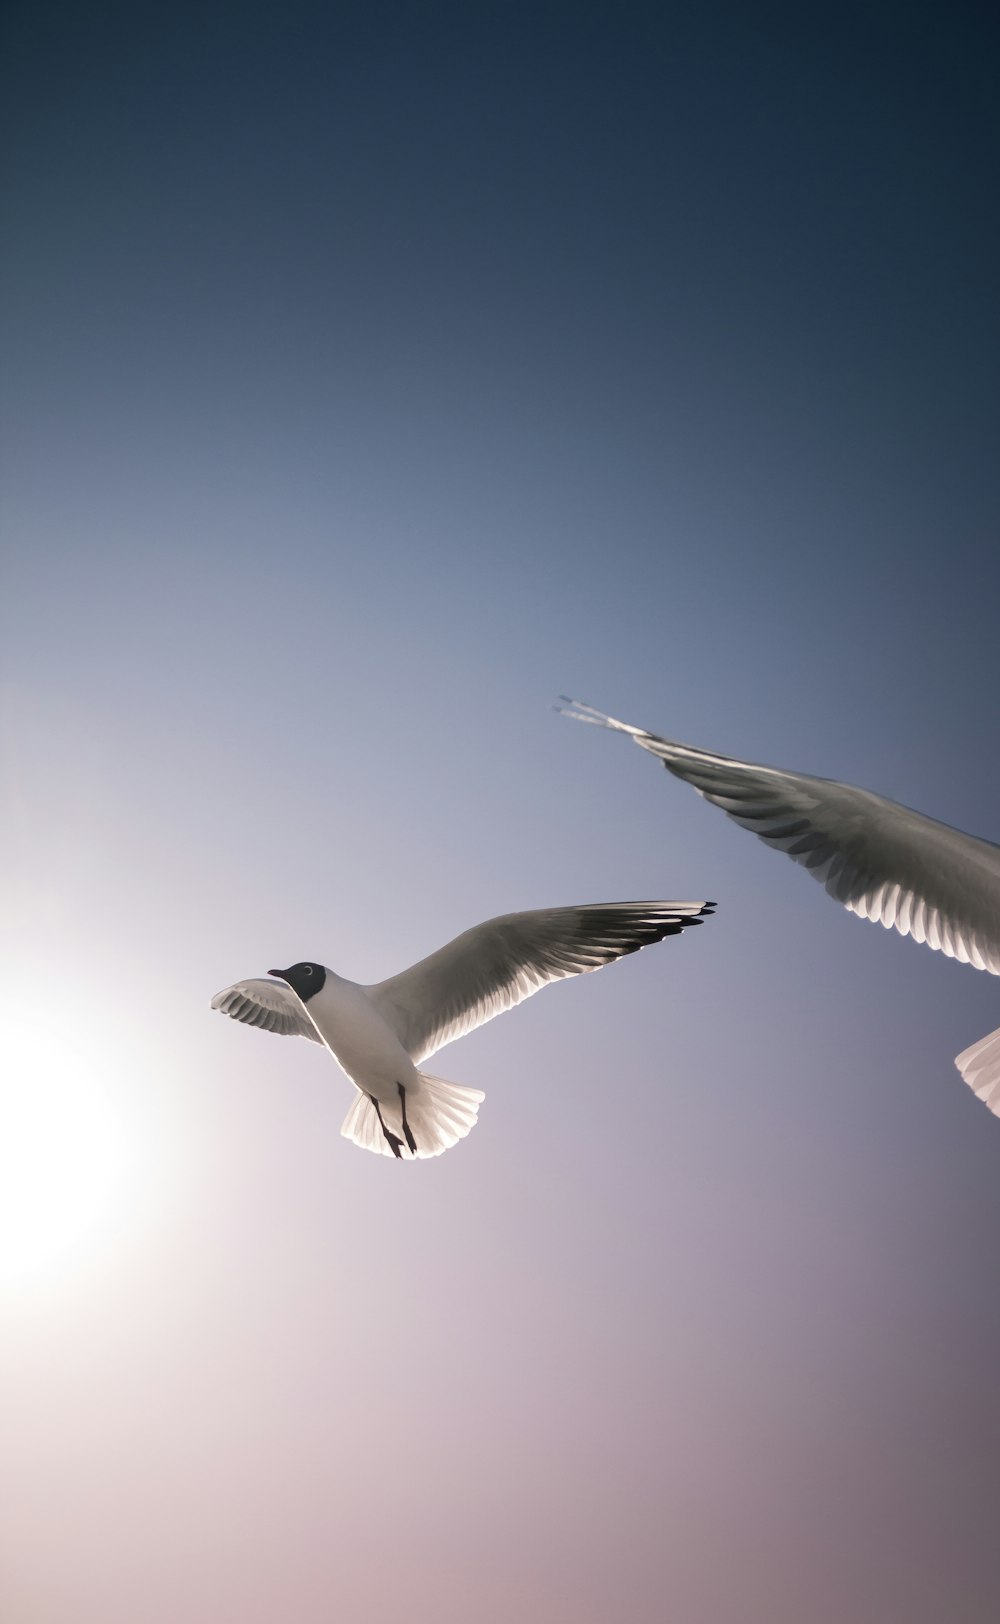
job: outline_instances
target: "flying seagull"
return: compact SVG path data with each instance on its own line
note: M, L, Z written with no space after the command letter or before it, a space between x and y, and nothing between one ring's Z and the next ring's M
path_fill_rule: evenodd
M667 769L760 838L807 868L846 909L993 975L1000 975L1000 846L961 832L869 791L835 781L744 762L677 743L610 717L590 706L563 696L556 708L578 720L625 732L641 747L661 759ZM954 1062L964 1079L991 1110L1000 1115L1000 1028L959 1054Z
M466 1136L474 1125L484 1093L431 1075L417 1068L441 1048L523 1001L548 983L596 969L702 921L715 905L708 902L653 901L586 905L503 915L471 928L435 953L388 980L367 987L348 980L316 961L267 972L278 980L254 979L237 983L214 996L210 1007L241 1022L280 1034L302 1036L327 1047L358 1091L341 1129L343 1135L373 1153L407 1159L436 1156Z

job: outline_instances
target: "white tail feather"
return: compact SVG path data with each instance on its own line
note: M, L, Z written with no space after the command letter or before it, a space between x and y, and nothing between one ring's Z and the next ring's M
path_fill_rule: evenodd
M961 1075L981 1100L995 1113L1000 1115L1000 1028L969 1047L956 1057L955 1063Z
M429 1158L440 1154L466 1136L476 1122L480 1103L485 1097L482 1091L459 1085L420 1071L420 1086L406 1094L407 1123L416 1145L414 1154L408 1148L403 1127L401 1104L396 1100L379 1101L385 1128L400 1142L400 1159L408 1160ZM393 1157L395 1153L384 1132L374 1105L368 1095L359 1091L347 1114L341 1129L342 1135L361 1147L376 1154Z

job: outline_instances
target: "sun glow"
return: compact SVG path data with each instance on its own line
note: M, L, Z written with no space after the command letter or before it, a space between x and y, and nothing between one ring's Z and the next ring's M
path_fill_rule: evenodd
M41 1011L38 1020L6 1020L0 1031L0 1285L5 1287L59 1272L93 1252L108 1231L121 1204L129 1163L127 1135L93 1057L52 1027Z

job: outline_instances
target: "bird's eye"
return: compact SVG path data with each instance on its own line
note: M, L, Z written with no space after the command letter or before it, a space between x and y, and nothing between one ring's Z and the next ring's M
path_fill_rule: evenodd
M310 977L313 973L313 967L310 965L306 965L304 968L304 974Z

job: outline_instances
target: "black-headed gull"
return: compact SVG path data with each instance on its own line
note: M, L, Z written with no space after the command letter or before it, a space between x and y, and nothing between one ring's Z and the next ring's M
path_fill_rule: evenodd
M809 870L846 909L994 975L1000 975L1000 846L952 828L869 791L835 781L748 763L684 745L614 719L578 701L566 699L556 708L579 720L624 732L741 825ZM960 1053L954 1062L964 1079L991 1110L1000 1115L1000 1033L998 1029Z
M237 983L213 997L211 1007L241 1022L283 1035L299 1035L327 1046L358 1092L341 1129L343 1135L376 1154L413 1158L436 1156L468 1134L476 1120L483 1092L443 1080L417 1068L438 1049L516 1005L550 982L592 971L702 921L715 905L707 902L656 901L585 905L504 915L479 924L407 970L381 983L365 986L349 981L316 961L267 972L278 980L255 979Z

